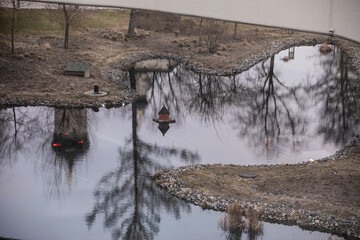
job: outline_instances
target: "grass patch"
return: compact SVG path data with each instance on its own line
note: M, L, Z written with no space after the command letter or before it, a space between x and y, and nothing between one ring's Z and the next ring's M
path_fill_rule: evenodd
M52 33L59 34L63 34L63 31L57 23L50 21L55 11L60 11L56 9L21 9L16 11L15 26L14 33L19 33L32 35L47 34ZM105 28L115 30L126 28L128 24L130 11L129 10L111 9L105 9L101 10L84 10L86 11L80 23L74 27L78 29L84 27L95 29L103 29ZM12 9L8 8L0 8L0 33L10 34L11 30Z
M57 10L37 9L19 9L21 10L16 10L15 21L14 33L33 34L45 33L44 34L51 32L56 32L60 33L62 31L56 23L50 23L51 15L51 11L55 11ZM12 9L8 9L0 8L1 21L2 21L0 29L1 33L10 34L11 30Z
M111 29L116 31L123 28L127 28L129 20L130 11L128 10L110 9L105 9L101 10L89 10L89 14L87 18L83 21L83 25L89 28L97 29L100 28L106 28Z

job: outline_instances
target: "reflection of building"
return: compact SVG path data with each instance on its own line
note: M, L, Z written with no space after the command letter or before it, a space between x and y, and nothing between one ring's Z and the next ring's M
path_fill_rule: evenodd
M291 47L293 48L289 48L288 57L289 61L290 60L294 59L295 51L295 47Z
M87 109L55 109L55 126L52 143L52 149L55 153L57 160L60 159L58 163L61 166L56 166L68 171L68 180L70 185L71 183L73 169L77 161L86 153L89 148L89 142L87 130Z
M152 120L158 123L159 123L158 129L162 132L162 133L164 137L167 131L168 131L170 127L169 124L171 123L175 123L176 121L168 116L170 116L170 113L168 109L164 105L161 110L160 110L158 114L160 116L157 118L155 118Z
M129 75L131 86L132 89L136 89L139 97L143 97L146 96L146 92L148 88L149 81L148 80L148 72L171 72L176 67L178 63L177 62L173 60L161 59L151 59L153 60L149 60L138 62L129 70Z
M149 60L138 62L135 64L134 69L137 72L171 72L177 64L177 62L173 60L161 59L151 59L153 60Z
M148 74L145 72L136 72L135 74L136 90L138 97L139 98L143 99L144 97L146 100L146 94L149 87Z

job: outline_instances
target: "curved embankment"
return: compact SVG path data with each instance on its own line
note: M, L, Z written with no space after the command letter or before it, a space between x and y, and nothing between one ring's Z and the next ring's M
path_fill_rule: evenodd
M282 39L274 42L265 50L254 53L234 67L216 70L209 69L205 66L197 62L196 57L185 56L163 53L141 52L131 57L123 59L117 63L111 65L110 70L107 74L109 80L120 84L124 89L121 94L114 96L110 99L104 100L100 97L83 99L54 99L48 98L30 99L19 97L12 98L5 96L1 96L0 101L0 106L42 106L57 107L88 108L111 107L118 107L130 103L136 99L136 95L135 91L131 90L126 71L133 67L136 62L153 59L166 59L175 60L194 72L206 74L211 74L223 76L230 76L247 70L256 64L264 60L281 51L294 46L305 46L314 45L326 42L338 45L348 55L350 65L354 68L356 73L360 76L360 47L358 44L345 40L337 38L333 38L319 35L315 37L311 36L307 37L289 38Z
M347 146L333 155L313 162L306 162L297 164L248 166L224 165L195 165L187 166L157 174L155 178L158 185L166 189L173 195L199 206L220 211L226 211L229 204L237 201L244 207L250 205L258 212L263 220L267 221L299 226L306 229L329 232L352 239L360 239L360 209L359 205L360 199L360 139L358 137ZM259 176L254 179L241 179L237 174L243 171L255 173Z
M141 52L129 58L123 60L112 67L115 69L121 69L126 72L138 62L153 59L165 59L174 60L180 63L184 64L184 66L194 72L199 73L222 76L229 76L240 73L249 69L256 64L269 58L275 54L294 46L314 46L317 44L321 44L325 42L339 46L348 56L350 65L353 67L357 75L360 76L360 45L346 40L318 35L315 37L310 37L286 38L274 42L265 50L254 53L234 67L230 67L228 68L215 70L209 69L205 66L200 64L193 58L189 56L182 56L164 53Z

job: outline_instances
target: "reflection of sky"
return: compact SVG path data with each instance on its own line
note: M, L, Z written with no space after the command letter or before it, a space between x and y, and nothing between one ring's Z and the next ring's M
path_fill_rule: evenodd
M54 169L62 166L54 164L54 154L51 150L51 141L53 134L53 109L37 107L19 108L27 114L27 121L32 124L30 130L22 129L18 134L25 150L13 155L9 158L0 159L5 164L0 164L0 236L39 240L46 239L111 239L111 231L103 226L104 218L101 214L97 215L95 223L89 231L84 218L94 206L93 191L102 177L119 167L119 148L125 147L131 150L132 144L126 142L132 138L132 106L130 104L124 107L115 109L101 109L96 113L87 109L87 129L90 140L89 150L75 165L71 191L68 187L66 168ZM156 112L150 104L144 112L137 111L138 125L137 135L141 141L161 147L173 147L187 150L200 155L200 163L224 163L247 164L297 162L329 155L340 148L332 144L323 144L322 136L311 135L319 120L316 118L317 105L303 113L308 115L313 123L309 125L308 135L302 137L309 142L300 152L293 153L285 149L279 158L269 159L256 153L254 146L250 144L252 137L239 135L231 114L240 111L237 106L225 106L223 122L209 123L201 122L199 116L182 109L178 114L172 113L177 122L171 125L165 136L161 134L156 123L152 119L163 104L159 98ZM181 219L176 219L173 213L166 211L165 207L160 206L160 231L153 239L222 239L223 236L217 227L217 222L223 213L211 211L203 211L197 207L192 207L190 212L181 212ZM286 50L275 56L275 73L289 86L308 79L307 75L315 75L321 73L321 68L313 56L318 52L311 47L304 47L295 49L295 59L285 63L278 59L288 54ZM311 234L296 227L269 224L265 224L263 239L321 239L326 239L329 235L315 232ZM155 155L151 159L166 167L174 167L187 164L174 156L164 159ZM54 174L60 172L63 178L57 187L61 189L61 195L54 197L47 192L53 183ZM6 132L12 135L12 128ZM12 109L7 109L8 113L12 114ZM36 133L31 133L31 129L36 129ZM158 169L152 169L153 173Z

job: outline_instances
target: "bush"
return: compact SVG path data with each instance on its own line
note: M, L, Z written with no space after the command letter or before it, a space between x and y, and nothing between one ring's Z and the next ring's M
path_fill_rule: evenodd
M234 203L229 206L227 214L218 221L218 227L222 230L227 233L227 239L240 239L244 231L249 235L250 240L257 236L262 235L263 231L263 225L262 221L259 221L259 217L253 208L249 206L244 210L239 203Z
M209 53L216 53L217 50L221 43L223 42L226 30L227 30L227 23L223 21L214 20L210 19L207 19L203 25L203 27L201 30L202 34L206 35L205 36L204 38L207 49L208 47Z

